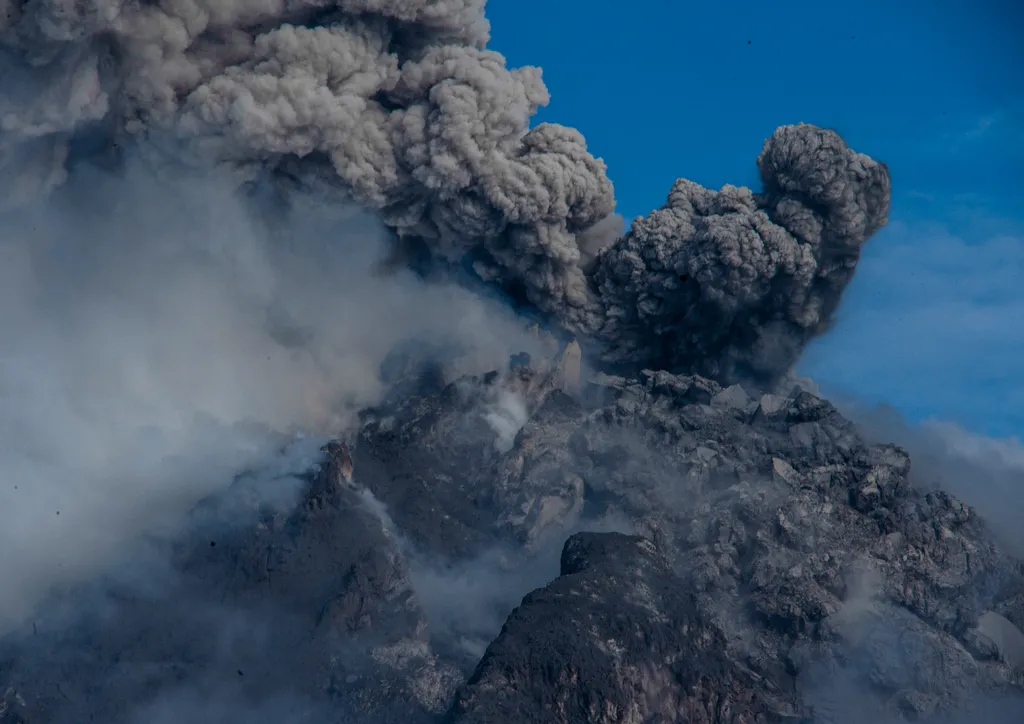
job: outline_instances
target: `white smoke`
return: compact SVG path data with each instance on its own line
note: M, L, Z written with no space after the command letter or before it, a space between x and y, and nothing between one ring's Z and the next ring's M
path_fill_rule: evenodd
M500 364L526 340L511 315L457 287L423 284L409 275L376 274L386 232L371 216L320 206L305 196L270 227L215 174L158 178L136 164L121 175L81 170L57 198L4 218L0 230L0 468L0 630L17 621L56 583L70 582L96 571L142 533L161 531L200 498L226 486L238 470L261 464L297 431L328 435L341 432L353 411L375 401L381 391L378 366L395 343L412 338L463 348L465 363L484 371ZM254 204L266 210L273 200L261 199Z
M529 418L526 402L521 396L506 390L500 390L494 403L490 405L484 415L484 419L496 434L495 447L503 453L512 449L516 437Z

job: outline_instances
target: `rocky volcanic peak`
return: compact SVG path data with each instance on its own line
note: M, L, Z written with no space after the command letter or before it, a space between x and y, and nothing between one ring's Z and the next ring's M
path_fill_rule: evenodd
M830 403L798 386L784 394L751 396L739 386L725 388L704 378L645 371L637 380L598 375L573 398L552 382L559 369L537 382L520 366L505 379L458 380L431 400L413 399L389 410L386 426L373 421L363 429L359 450L368 467L388 457L388 441L401 438L443 460L466 460L459 473L434 478L431 467L418 471L434 508L449 512L445 524L515 541L528 551L567 531L605 520L622 521L657 547L672 572L650 567L657 591L678 588L695 598L689 608L675 600L670 609L696 611L685 624L664 622L664 640L676 640L673 625L713 631L730 672L747 672L748 690L723 679L718 693L729 701L702 705L704 714L687 713L697 700L682 698L667 720L743 721L746 716L842 718L838 690L851 687L873 697L877 711L920 718L970 703L981 690L1003 691L1022 685L1022 670L1014 667L1021 614L1021 564L1005 555L972 510L945 492L911 487L909 455L894 445L868 445ZM474 687L496 687L495 671L505 671L535 696L546 684L550 698L568 681L545 680L545 667L521 648L570 646L579 661L608 655L606 620L583 603L605 610L618 600L627 620L638 613L619 599L632 585L609 573L601 596L569 594L568 590L601 590L600 575L589 574L587 587L562 578L523 602L463 693L458 715L473 721L519 721L509 712L529 709L524 701L500 703L474 693ZM444 432L473 413L454 403L461 388L489 398L494 388L519 390L529 414L508 452L496 454L481 419L475 428L482 439L473 458L461 457L463 442ZM582 696L557 721L644 721L656 711L612 693L601 716L585 706L587 683L578 683L570 696ZM389 500L396 487L382 464L382 477L361 477L395 511L400 528L429 545L432 518L415 510L415 500ZM557 646L530 623L565 618L564 642ZM603 686L641 694L632 683L612 677ZM574 682L603 680L594 668ZM595 624L568 623L576 613ZM755 705L754 690L768 697Z
M463 723L508 722L640 722L669 721L708 722L753 722L763 720L768 708L762 679L729 656L722 630L703 614L694 595L648 539L616 533L581 533L567 540L562 556L560 578L544 588L528 595L513 613L456 702L447 721Z
M129 590L106 591L102 613L85 615L71 627L41 621L0 648L0 722L118 721L181 686L251 703L276 690L298 697L288 716L301 721L596 722L858 722L869 716L928 720L1024 691L1024 568L1004 552L974 511L944 492L911 485L909 455L894 445L868 445L832 405L798 385L763 396L698 377L647 371L634 378L580 376L578 349L571 346L552 362L516 356L506 371L448 380L441 368L395 362L405 378L345 441L326 446L324 463L309 475L299 507L270 510L239 479L230 497L203 504L175 549L169 588L156 596ZM455 567L494 549L506 552L496 564L512 570L533 568L559 547L562 561L549 584L527 593L471 672L434 629L409 569L424 559Z
M75 593L82 612L70 625L57 614L39 619L25 635L10 638L0 653L0 680L10 687L0 722L164 721L164 708L188 718L191 700L223 699L237 714L225 718L195 715L195 721L249 721L245 711L266 711L272 695L285 698L288 721L323 722L324 701L330 703L331 717L382 722L429 721L444 710L458 682L456 670L442 665L430 651L423 619L395 539L369 497L346 484L342 449L330 444L322 467L311 473L302 502L291 512L267 507L242 478L224 495L207 501L194 512L187 532L173 545L171 572L146 587L113 582Z

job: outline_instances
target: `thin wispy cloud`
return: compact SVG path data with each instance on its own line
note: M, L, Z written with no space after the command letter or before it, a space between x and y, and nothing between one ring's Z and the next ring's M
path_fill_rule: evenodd
M999 107L950 109L932 117L916 125L911 133L902 139L900 153L912 156L919 156L930 160L969 157L973 164L988 164L998 158L991 156L996 148L1012 155L1024 153L1024 99L1013 101Z
M968 141L982 140L991 134L994 128L998 130L998 128L1002 120L1002 115L998 113L984 115L977 119L973 127L969 128L964 135L964 139Z
M979 114L955 117L951 125L942 135L944 140L948 142L947 151L955 153L966 152L991 144L1004 145L1008 144L1020 150L1024 145L1024 102Z

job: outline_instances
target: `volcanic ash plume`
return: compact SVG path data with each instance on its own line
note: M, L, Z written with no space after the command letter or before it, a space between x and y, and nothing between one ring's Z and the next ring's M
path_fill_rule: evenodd
M764 186L763 194L728 185L716 193L684 179L676 182L664 207L634 222L631 231L601 256L594 276L607 321L598 334L609 343L606 360L695 372L721 380L752 379L768 382L789 370L810 338L824 331L856 266L864 241L886 222L890 196L887 167L849 149L835 132L803 124L779 128L767 141L757 160Z
M547 123L530 128L530 118L549 98L538 68L506 69L504 57L485 48L489 33L481 0L193 0L140 3L115 0L0 0L0 68L5 82L0 104L0 175L8 208L60 187L78 156L125 147L131 139L150 149L153 161L212 159L236 171L239 183L267 176L286 177L376 212L404 244L437 262L459 262L547 316L553 324L590 342L590 352L612 366L698 371L719 378L775 379L791 366L808 340L824 329L853 270L863 243L886 219L890 188L886 167L848 149L835 133L804 125L779 129L767 142L759 159L764 193L726 186L719 193L679 180L665 205L618 238L613 192L603 162L591 156L579 131Z

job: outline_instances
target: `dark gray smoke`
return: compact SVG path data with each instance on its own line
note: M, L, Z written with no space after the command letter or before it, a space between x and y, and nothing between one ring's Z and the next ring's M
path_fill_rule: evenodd
M565 331L597 341L591 352L613 366L699 371L720 378L772 380L790 368L808 339L824 330L852 273L864 241L887 220L889 180L886 167L848 149L836 133L807 125L780 128L768 139L758 161L764 186L762 194L729 185L717 193L681 179L664 207L636 222L621 239L604 162L591 156L579 131L553 124L529 125L532 114L549 99L538 68L507 69L502 55L485 49L489 31L482 0L189 0L142 3L119 0L0 0L0 171L3 205L14 207L60 186L81 154L115 156L128 139L145 139L159 164L169 158L215 160L236 171L239 184L272 173L375 211L403 244L434 261L459 262L540 312Z
M595 276L607 319L599 334L609 343L606 359L695 372L726 381L745 378L768 382L790 369L809 340L825 330L853 273L865 240L886 222L890 197L887 167L849 149L835 132L808 125L780 127L768 140L757 160L764 188L762 193L727 185L717 193L686 180L677 180L664 207L634 222L631 232L600 256Z

